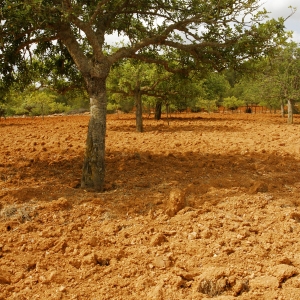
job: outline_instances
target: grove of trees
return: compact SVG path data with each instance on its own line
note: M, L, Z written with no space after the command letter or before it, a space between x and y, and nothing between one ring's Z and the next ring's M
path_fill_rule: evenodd
M284 46L289 34L284 29L284 19L267 19L268 15L257 0L180 0L176 1L146 0L137 1L125 0L98 0L84 1L62 0L28 0L24 1L2 1L0 14L1 20L0 34L1 98L12 104L15 100L13 94L16 90L26 92L22 107L30 114L44 114L55 110L55 103L58 103L56 111L70 110L68 99L72 93L83 99L89 99L90 117L82 175L81 187L103 191L105 175L105 138L108 98L116 104L121 101L116 95L121 95L125 98L133 97L137 113L137 129L142 132L141 113L142 101L153 101L157 104L173 105L179 108L184 106L213 108L223 101L230 107L235 99L242 99L241 95L251 101L253 91L243 91L237 96L237 91L242 82L243 74L250 74L260 63L266 67L261 76L266 79L271 76L280 82L279 92L282 99L292 102L297 101L297 72L298 64L294 64L299 51L296 45L290 53L290 46ZM119 42L112 46L107 41L111 34L119 36Z

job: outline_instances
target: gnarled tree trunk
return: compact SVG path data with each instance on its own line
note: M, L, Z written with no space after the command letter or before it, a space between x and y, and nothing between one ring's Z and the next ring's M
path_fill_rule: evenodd
M106 77L104 78L90 78L86 80L90 97L90 110L91 116L89 122L86 144L86 149L82 173L81 186L83 188L91 188L98 191L103 191L105 175L105 147L106 125L106 107L107 103L106 90Z
M106 80L109 74L111 65L113 64L102 52L101 42L97 48L97 42L94 40L92 44L95 46L94 52L95 52L92 58L85 56L85 55L72 32L70 24L66 23L62 23L60 26L60 30L59 34L62 41L66 46L75 63L82 75L86 85L86 88L90 98L90 117L86 142L86 148L82 172L81 183L81 188L90 188L97 191L103 191L104 187L105 173L105 147L106 125L106 108L107 104L106 85ZM94 35L92 39L96 38Z

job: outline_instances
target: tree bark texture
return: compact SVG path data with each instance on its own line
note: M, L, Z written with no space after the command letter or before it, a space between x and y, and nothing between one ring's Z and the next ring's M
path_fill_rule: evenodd
M162 102L157 102L155 108L155 120L160 120L161 118Z
M281 101L281 117L284 118L285 116L284 103L282 99Z
M169 126L169 103L166 104L166 108L167 122Z
M82 172L81 187L84 188L91 188L98 191L103 191L105 175L105 147L106 125L106 106L107 102L106 93L106 80L102 78L92 78L87 80L90 97L90 110L91 116L89 121L86 145L86 149Z
M288 124L293 124L293 102L292 100L288 100L288 121L287 119Z
M136 113L136 128L137 132L143 132L143 126L142 109L142 97L141 92L139 88L138 87L135 91L135 95Z

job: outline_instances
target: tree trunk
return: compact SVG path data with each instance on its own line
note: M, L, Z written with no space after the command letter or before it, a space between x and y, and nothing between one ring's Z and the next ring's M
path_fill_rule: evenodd
M106 92L106 77L102 78L94 77L86 80L90 97L90 110L91 116L89 122L86 144L86 149L82 173L81 186L83 188L91 188L98 191L103 191L105 175L105 147L106 125L106 107L107 103Z
M162 102L160 101L156 103L155 110L155 120L160 120L161 118L161 116Z
M284 118L285 117L284 104L283 100L281 100L281 116Z
M169 103L166 103L166 108L167 122L169 126Z
M136 113L136 128L137 132L143 132L143 126L142 109L142 97L141 92L139 88L138 87L135 91L135 95Z
M69 23L61 21L59 33L59 37L62 42L67 48L83 78L85 82L86 87L90 100L90 117L86 142L86 148L82 171L81 183L81 187L95 190L100 192L104 190L105 170L105 147L107 102L106 87L106 80L109 74L112 63L102 52L101 38L98 40L93 40L97 35L90 35L94 37L88 38L90 44L93 49L93 56L85 55L78 42L73 32Z
M288 100L288 121L287 119L288 124L293 124L293 102L292 100Z
M147 107L148 113L148 119L150 117L151 113L151 106L149 102Z

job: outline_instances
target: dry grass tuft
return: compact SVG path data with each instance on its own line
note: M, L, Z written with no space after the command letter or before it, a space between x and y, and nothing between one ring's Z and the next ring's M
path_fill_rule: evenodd
M5 220L15 220L21 223L23 223L27 221L31 221L34 217L36 215L34 206L30 206L27 204L19 206L15 205L8 205L1 209L0 213L0 217L4 219Z
M198 287L198 291L211 297L215 297L220 295L224 292L230 288L230 286L225 278L222 278L215 281L207 280L205 279L201 281Z

